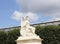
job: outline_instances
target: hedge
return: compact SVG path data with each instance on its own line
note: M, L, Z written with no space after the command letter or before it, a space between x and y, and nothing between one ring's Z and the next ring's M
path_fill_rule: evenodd
M0 44L6 44L6 39L7 41L6 36L7 38L7 33L3 31L0 31Z
M36 28L36 32L35 33L41 37L39 38L42 38L43 39L42 44L60 44L60 26L48 25L50 26L42 26L44 27L38 26Z
M8 33L7 44L16 44L16 41L14 40L18 39L18 36L20 36L20 30L19 29L15 29L7 32Z
M42 44L60 44L60 26L48 25L50 26L37 26L35 32L39 37L43 39ZM10 31L4 32L6 31L0 31L0 44L16 44L16 41L15 41L20 35L20 30L19 29L15 29Z
M0 44L16 44L16 41L15 41L18 37L19 35L20 37L20 30L19 29L15 29L10 31L4 32L5 31L0 31Z

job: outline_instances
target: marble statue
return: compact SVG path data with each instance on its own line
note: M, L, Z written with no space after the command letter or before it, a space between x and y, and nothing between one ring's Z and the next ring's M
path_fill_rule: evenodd
M26 18L22 17L21 22L21 31L20 29L21 36L31 36L35 35L35 28L31 26L30 27L29 16L26 16Z
M17 44L42 44L42 39L38 36L35 34L35 27L31 26L30 27L29 16L24 17L26 18L22 17L21 20L21 28L20 32L21 36L19 36L17 40L16 39Z

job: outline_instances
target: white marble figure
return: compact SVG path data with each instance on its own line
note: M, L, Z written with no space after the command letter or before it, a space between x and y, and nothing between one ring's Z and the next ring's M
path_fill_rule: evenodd
M36 35L35 32L35 27L30 26L29 17L30 16L26 16L25 20L24 17L22 17L21 22L21 31L20 29L21 36L32 36Z
M36 35L35 32L35 27L30 26L29 17L30 16L26 16L26 18L22 17L21 22L21 31L20 29L21 36L17 38L19 39L16 40L17 44L43 44L41 43L42 39L40 38L38 38L40 37Z

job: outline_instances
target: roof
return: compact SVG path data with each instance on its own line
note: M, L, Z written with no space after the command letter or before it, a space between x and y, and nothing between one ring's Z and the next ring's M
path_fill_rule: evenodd
M56 21L54 21L46 22L34 24L31 24L31 26L43 24L52 23L56 22L60 22L60 20ZM22 26L14 26L16 27L12 27L4 28L0 29L0 30L4 29L3 30L7 29L11 29L20 27Z
M60 22L60 20L56 21L45 22L41 23L33 24L34 25L46 24L49 23Z
M14 27L3 28L1 29L0 30L11 29L20 27L22 26L16 26Z

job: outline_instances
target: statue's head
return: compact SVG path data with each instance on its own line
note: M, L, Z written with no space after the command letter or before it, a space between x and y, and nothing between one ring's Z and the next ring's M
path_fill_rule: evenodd
M26 20L29 20L29 16L26 16Z

